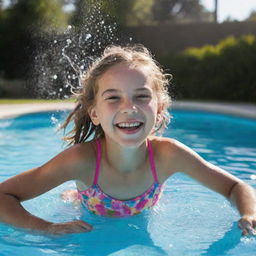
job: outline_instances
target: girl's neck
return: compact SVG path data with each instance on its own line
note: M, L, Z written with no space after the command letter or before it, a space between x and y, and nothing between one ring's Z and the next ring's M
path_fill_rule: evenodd
M112 141L105 138L103 141L102 146L102 154L105 159L105 160L112 170L115 171L125 174L126 172L127 174L140 168L146 160L148 154L147 153L147 141L144 141L140 146L132 148L130 147L124 147Z

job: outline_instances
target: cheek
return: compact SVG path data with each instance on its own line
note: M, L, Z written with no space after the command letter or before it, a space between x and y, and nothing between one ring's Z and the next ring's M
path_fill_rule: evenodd
M158 108L158 104L156 99L153 99L148 105L148 109L152 111L153 113L157 113Z
M99 107L99 117L102 121L103 120L111 121L111 117L113 117L116 109L117 109L117 107L112 105L101 105L103 106Z
M104 104L106 105L102 105L102 111L103 113L107 113L109 115L113 114L117 109L119 107L115 104Z

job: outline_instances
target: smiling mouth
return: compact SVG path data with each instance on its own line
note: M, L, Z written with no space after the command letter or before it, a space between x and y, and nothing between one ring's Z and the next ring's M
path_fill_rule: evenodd
M119 129L128 130L135 130L141 127L144 124L141 122L121 122L123 123L119 123L114 126L118 127Z

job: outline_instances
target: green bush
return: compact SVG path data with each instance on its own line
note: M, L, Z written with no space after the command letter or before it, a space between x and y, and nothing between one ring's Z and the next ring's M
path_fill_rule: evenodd
M161 57L160 62L173 74L174 78L173 82L176 90L177 98L182 99L199 99L237 101L243 101L256 102L256 74L255 70L256 62L256 38L252 35L247 35L239 38L229 37L215 45L207 45L200 48L190 48L177 55L171 53Z

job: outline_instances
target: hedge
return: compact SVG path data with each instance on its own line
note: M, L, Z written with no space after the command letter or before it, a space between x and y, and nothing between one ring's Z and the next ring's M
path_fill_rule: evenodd
M175 89L175 94L178 99L196 99L234 101L246 101L256 103L256 38L252 35L248 35L238 38L231 36L221 41L216 45L206 45L200 48L188 48L180 54L176 54L170 53L160 58L160 61L163 65L174 77L173 82Z

